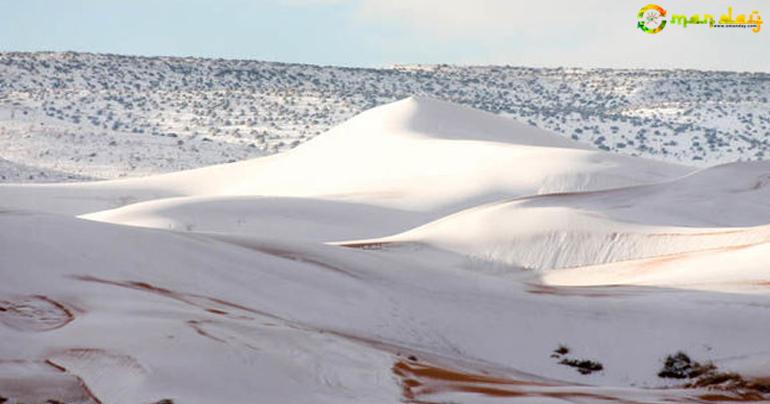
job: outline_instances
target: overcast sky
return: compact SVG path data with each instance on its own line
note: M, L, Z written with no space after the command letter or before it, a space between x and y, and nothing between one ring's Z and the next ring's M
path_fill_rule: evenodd
M552 66L654 68L693 68L707 70L770 71L770 25L766 24L758 34L746 29L710 29L705 26L669 26L656 35L646 34L635 28L637 11L650 1L678 14L723 14L732 5L734 15L757 11L770 22L770 0L469 0L4 0L0 0L0 51L70 50L143 55L166 55L241 58L304 63L373 67L405 63L493 64Z

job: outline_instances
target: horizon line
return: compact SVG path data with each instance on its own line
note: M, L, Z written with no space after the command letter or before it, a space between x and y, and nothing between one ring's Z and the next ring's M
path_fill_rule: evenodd
M57 54L61 55L68 54L106 56L112 56L142 59L160 58L167 59L184 59L219 61L268 63L270 64L307 66L321 68L336 68L358 70L396 70L400 67L440 67L444 66L466 68L512 68L550 70L587 70L640 71L652 72L663 71L750 74L770 75L770 71L742 70L729 70L686 68L650 68L638 67L634 68L624 67L609 67L561 66L498 64L474 64L452 63L395 63L385 66L370 66L334 64L324 64L304 62L297 62L237 57L216 57L212 56L141 54L70 50L38 50L30 51L4 50L0 49L0 55L17 54L33 55L38 54Z

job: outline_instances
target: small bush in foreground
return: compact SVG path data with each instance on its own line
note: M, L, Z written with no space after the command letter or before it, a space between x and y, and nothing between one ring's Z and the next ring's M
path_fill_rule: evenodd
M657 375L662 378L687 379L692 379L713 371L716 369L714 365L710 363L702 364L698 362L692 361L688 355L681 351L673 355L670 355L666 357L663 368Z
M589 360L583 360L565 357L571 350L565 345L559 345L559 347L553 351L550 357L560 359L559 364L572 367L578 370L578 372L584 375L590 374L594 372L603 370L603 366L601 363Z
M603 365L597 362L589 360L583 360L564 358L559 363L563 365L569 366L577 369L579 373L586 375L594 372L603 370Z
M738 393L755 393L770 394L770 383L759 381L750 381L745 379L739 374L732 372L720 372L713 363L709 362L702 364L696 361L691 360L688 355L681 351L666 357L663 368L657 375L662 378L687 379L692 380L683 387L696 388L706 388L727 391L732 391Z
M554 351L554 355L553 353L552 357L562 356L567 354L570 352L569 348L565 345L559 345L559 347L555 350Z

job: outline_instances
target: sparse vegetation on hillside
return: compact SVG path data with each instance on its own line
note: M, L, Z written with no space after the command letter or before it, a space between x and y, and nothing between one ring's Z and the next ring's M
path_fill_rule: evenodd
M689 71L581 69L543 69L503 66L471 67L449 66L399 66L383 69L356 69L238 60L127 56L71 53L0 53L0 157L21 165L34 163L32 170L3 168L4 181L36 181L119 177L171 171L249 158L291 149L364 110L413 95L430 96L511 117L527 124L548 129L604 150L688 163L711 164L739 159L763 159L770 155L770 74Z

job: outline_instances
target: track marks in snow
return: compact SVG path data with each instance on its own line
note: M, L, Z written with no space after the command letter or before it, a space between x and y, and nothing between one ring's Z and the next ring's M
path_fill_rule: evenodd
M97 396L108 397L120 397L126 390L139 385L144 381L149 372L139 361L130 355L103 349L87 347L81 347L52 351L47 358L45 362L65 373L70 374L77 378L82 388L95 404L104 402Z
M209 313L225 316L235 319L253 320L255 318L251 314L262 316L277 320L284 320L274 315L219 298L206 296L198 294L177 291L153 285L146 282L136 281L118 281L99 278L97 277L76 275L72 277L81 281L97 283L131 289L161 296L199 308Z
M48 297L40 295L33 296L22 296L5 299L0 299L0 323L18 331L39 332L50 331L63 327L75 319L74 312L61 303Z
M91 391L81 378L69 372L62 366L49 360L0 359L0 397L11 402L42 403L55 403L100 404L101 402Z
M360 278L360 275L340 266L331 264L329 263L302 253L274 247L256 246L248 246L247 248L276 257L309 264L333 271L334 272L353 278Z
M560 287L543 284L534 284L528 284L527 292L534 294L560 296L600 298L623 297L638 295L643 293L641 289L619 285L610 285L598 287Z

